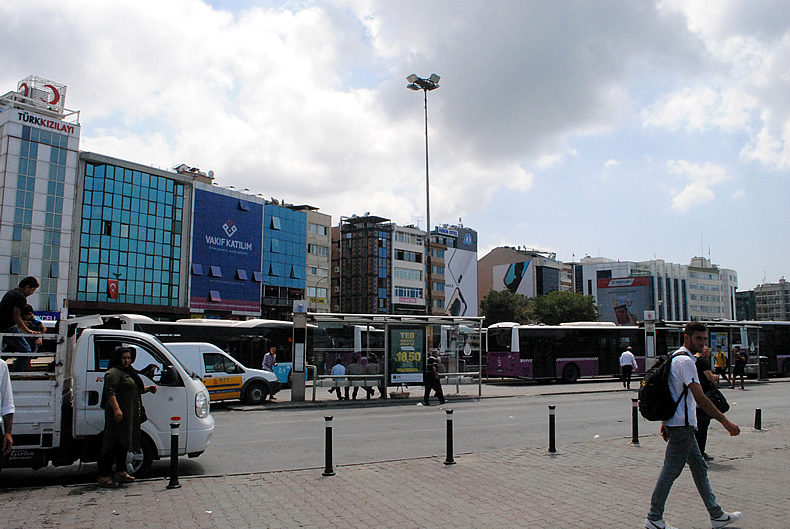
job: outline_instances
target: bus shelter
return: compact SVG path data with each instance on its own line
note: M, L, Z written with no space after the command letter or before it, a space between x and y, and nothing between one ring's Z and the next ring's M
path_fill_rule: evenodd
M427 357L433 351L438 352L442 382L451 385L478 383L478 394L482 395L483 338L482 317L324 313L308 313L304 314L306 326L321 329L320 338L316 338L313 344L308 344L309 358L315 365L318 375L316 384L323 378L339 358L346 367L353 359L365 361L374 358L378 361L384 388L411 386L422 386ZM386 398L388 391L383 391L382 396ZM295 313L295 326L298 317Z

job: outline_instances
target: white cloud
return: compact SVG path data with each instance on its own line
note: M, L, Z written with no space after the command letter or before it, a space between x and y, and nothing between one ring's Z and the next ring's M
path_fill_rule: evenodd
M604 164L606 169L612 169L617 167L622 163L619 161L614 159L610 159Z
M671 160L666 163L671 173L684 176L690 181L683 190L675 194L672 200L672 208L678 211L685 212L711 202L716 198L712 186L730 179L725 168L717 165L708 163L701 165L683 160Z

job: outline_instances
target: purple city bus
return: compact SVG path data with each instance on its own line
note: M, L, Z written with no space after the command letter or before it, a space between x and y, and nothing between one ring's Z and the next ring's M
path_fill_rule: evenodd
M531 379L555 379L574 383L580 376L619 376L619 357L630 345L638 365L634 373L645 373L645 329L634 326L619 326L609 322L580 322L564 323L556 326L540 325L521 325L504 321L487 327L487 376L492 377Z

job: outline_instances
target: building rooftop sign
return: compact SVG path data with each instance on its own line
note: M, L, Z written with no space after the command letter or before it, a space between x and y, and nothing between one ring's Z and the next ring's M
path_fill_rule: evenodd
M37 76L30 76L18 82L17 92L17 96L20 101L55 112L63 113L65 108L66 86Z

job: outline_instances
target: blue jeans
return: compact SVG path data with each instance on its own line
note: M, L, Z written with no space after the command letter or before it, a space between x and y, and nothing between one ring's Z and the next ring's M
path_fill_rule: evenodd
M650 512L647 517L651 520L657 521L662 519L666 501L674 481L682 472L688 462L697 489L708 511L711 518L719 518L725 513L717 502L708 480L707 471L708 467L702 456L697 444L693 426L680 426L678 427L665 427L668 435L668 439L663 468L660 474L652 495Z
M3 337L3 351L14 352L32 352L31 346L24 337ZM3 333L20 333L20 332L16 325L0 331Z

